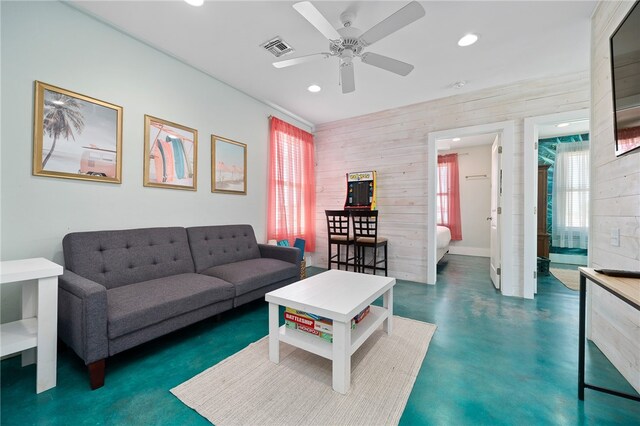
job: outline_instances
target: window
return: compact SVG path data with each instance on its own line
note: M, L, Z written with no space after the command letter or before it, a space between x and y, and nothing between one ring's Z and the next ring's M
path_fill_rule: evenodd
M571 143L559 143L556 149L557 153L554 171L552 201L552 245L557 247L586 249L588 244L589 210L589 147L588 142L573 142Z
M437 169L438 173L437 178L438 179L436 204L437 206L437 224L442 225L449 223L448 205L449 205L448 178L448 165L445 163L439 163Z
M315 190L314 167L314 152L313 135L276 118L272 117L270 121L270 148L268 212L268 239L287 240L292 244L296 238L304 238L306 251L314 251L315 241Z
M459 183L459 175L457 154L438 155L437 179L436 202L436 219L438 225L447 226L451 232L451 239L455 241L462 240L460 206Z

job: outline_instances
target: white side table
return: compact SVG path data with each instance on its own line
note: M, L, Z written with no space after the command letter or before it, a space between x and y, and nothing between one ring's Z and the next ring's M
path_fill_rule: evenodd
M19 281L38 280L22 284L22 320L0 325L0 356L22 352L22 366L37 363L37 375L36 392L39 393L56 386L57 344L57 316L58 278L63 272L63 267L44 258L29 259L0 262L0 285Z

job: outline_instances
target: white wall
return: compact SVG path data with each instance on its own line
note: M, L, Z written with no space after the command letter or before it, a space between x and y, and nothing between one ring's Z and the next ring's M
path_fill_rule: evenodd
M633 2L600 2L592 18L591 63L591 91L592 95L591 120L591 153L592 209L589 255L592 268L640 270L640 151L618 158L614 156L613 100L612 96L609 39L612 34L633 5ZM589 289L591 293L591 338L632 385L640 392L640 313L593 284ZM620 229L620 247L610 246L611 228Z
M310 129L260 102L66 5L56 2L1 2L1 138L1 260L41 256L63 264L61 241L66 232L160 226L185 226L236 223L252 223L259 241L266 240L266 208L268 136L268 115L276 115L306 130ZM31 176L34 80L38 80L124 107L123 136L122 185ZM198 129L198 192L143 187L143 135L144 113ZM211 194L210 137L212 133L248 144L248 190L246 196ZM2 293L2 323L18 316L19 297L16 285Z
M513 189L513 231L516 248L513 265L514 275L502 278L513 283L514 295L523 296L523 196L525 189L523 183L523 140L524 118L560 112L589 108L589 73L585 72L520 82L458 95L321 125L316 130L317 241L316 260L321 265L326 265L326 222L324 210L343 207L345 192L345 172L361 170L378 170L378 207L381 217L381 232L389 238L390 276L426 283L427 257L427 223L427 137L430 132L511 120L515 121L515 144L512 157L502 159L513 162L513 176L505 176L505 185L510 184Z
M452 241L450 247L450 253L455 254L490 257L490 223L487 219L491 214L491 145L486 145L446 151L438 151L438 154L458 153L460 200L462 231L462 241ZM484 175L484 177L466 177Z

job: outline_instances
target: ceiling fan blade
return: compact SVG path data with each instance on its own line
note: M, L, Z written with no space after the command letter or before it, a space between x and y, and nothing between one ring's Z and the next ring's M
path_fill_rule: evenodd
M318 53L299 57L281 61L273 62L273 66L277 68L283 68L303 63L310 62L314 61L321 58L327 58L331 56L329 53Z
M370 45L383 38L419 19L425 15L425 11L418 1L413 1L408 4L371 28L363 34L361 35L360 40L366 46Z
M329 40L339 40L341 37L337 31L329 22L315 7L310 1L306 1L293 4L293 8L299 13Z
M355 81L353 63L345 63L341 64L340 68L340 72L342 89L342 94L350 93L355 91Z
M413 65L394 59L381 55L375 53L367 52L361 56L361 61L365 63L403 76L407 75L414 69Z

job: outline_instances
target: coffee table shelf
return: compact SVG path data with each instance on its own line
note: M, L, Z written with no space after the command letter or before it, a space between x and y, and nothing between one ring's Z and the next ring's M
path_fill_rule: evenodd
M269 304L269 359L276 364L280 362L279 342L284 342L328 359L332 360L332 386L334 390L345 395L350 389L351 356L380 325L387 334L392 334L393 310L393 287L396 283L395 278L362 274L338 270L330 270L267 293L264 298ZM317 336L300 331L280 326L279 306L287 307L333 320L333 342L329 342ZM352 319L382 295L382 307L371 306L369 314L360 322L354 331L351 327Z
M332 343L322 338L306 332L288 328L284 325L279 328L279 341L298 347L307 351L331 360L333 359L333 354ZM351 332L351 344L350 355L352 355L382 323L386 319L388 314L388 310L371 304L369 313Z

